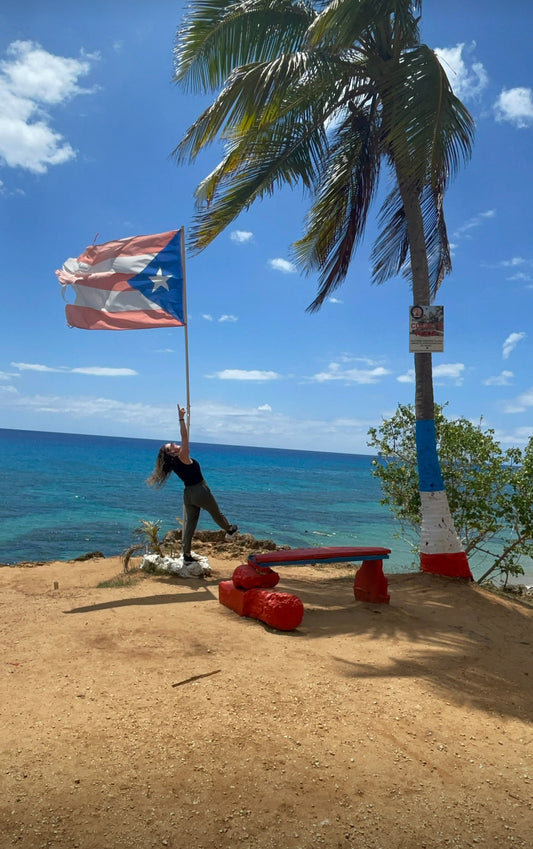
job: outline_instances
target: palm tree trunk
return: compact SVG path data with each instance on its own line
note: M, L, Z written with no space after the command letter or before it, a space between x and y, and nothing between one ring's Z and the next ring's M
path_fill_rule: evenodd
M437 452L434 412L434 403L431 353L414 353L415 377L416 442L421 506L421 525L420 558L421 570L451 577L473 578L466 555L456 531L448 503ZM404 178L397 164L397 176L405 213L409 244L413 283L413 303L425 306L431 303L428 265L422 212L418 192L412 182Z

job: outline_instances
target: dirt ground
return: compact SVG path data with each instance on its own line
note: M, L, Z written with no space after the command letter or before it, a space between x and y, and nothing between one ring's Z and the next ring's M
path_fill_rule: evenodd
M209 557L213 575L204 580L132 573L132 583L97 587L123 573L120 558L0 568L1 695L0 756L0 846L27 849L110 849L164 847L171 849L306 849L317 846L352 849L530 848L532 844L533 608L464 582L419 574L389 575L390 605L360 603L353 596L353 567L282 567L279 589L297 594L305 604L304 620L296 632L278 632L255 620L243 619L218 603L217 587L243 559L232 553Z

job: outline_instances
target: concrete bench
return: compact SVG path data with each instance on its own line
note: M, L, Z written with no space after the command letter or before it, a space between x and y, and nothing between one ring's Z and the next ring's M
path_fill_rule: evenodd
M361 565L355 574L354 589L354 595L357 600L375 603L389 603L388 582L383 572L383 560L388 559L391 550L383 547L345 547L330 547L281 550L249 555L247 563L259 572L286 565L301 565L308 564L354 562L361 561Z
M304 614L304 605L298 597L286 592L279 593L274 590L279 580L279 574L270 567L295 565L362 561L362 566L357 570L354 583L354 595L357 600L373 603L389 603L388 580L383 572L382 562L389 557L390 549L379 547L329 547L325 548L291 549L249 555L247 563L234 569L232 580L219 582L219 602L242 617L258 619L279 630L294 630L300 625Z

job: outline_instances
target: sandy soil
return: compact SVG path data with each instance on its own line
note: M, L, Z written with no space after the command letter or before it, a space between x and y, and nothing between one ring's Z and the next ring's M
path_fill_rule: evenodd
M2 722L0 728L0 847L108 849L167 847L171 849L306 849L317 846L352 849L431 849L476 847L530 849L532 841L533 608L466 583L418 574L389 576L390 606L355 602L351 568L295 567L281 569L278 589L296 593L305 604L305 619L295 633L277 632L257 621L242 619L217 602L217 586L243 559L210 556L213 575L205 580L139 574L128 586L96 586L122 574L119 558L0 568Z

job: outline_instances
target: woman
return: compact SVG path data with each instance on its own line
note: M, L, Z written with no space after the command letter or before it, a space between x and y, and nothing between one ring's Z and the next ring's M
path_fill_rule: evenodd
M160 487L165 484L172 471L184 482L184 525L182 537L182 549L184 563L194 562L191 552L192 539L197 526L201 509L207 510L213 519L228 535L233 536L239 530L236 525L230 524L219 508L216 501L202 475L199 463L189 456L189 439L185 419L185 410L177 404L180 425L181 445L174 443L167 443L159 450L154 470L146 482L152 486Z

